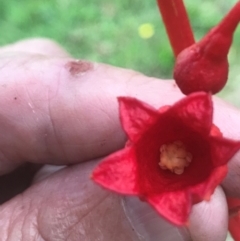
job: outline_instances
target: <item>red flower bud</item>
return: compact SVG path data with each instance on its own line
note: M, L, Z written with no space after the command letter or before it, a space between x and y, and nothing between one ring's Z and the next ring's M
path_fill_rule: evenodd
M200 91L210 92L214 94L218 92L223 88L227 81L228 75L228 61L227 56L231 45L234 32L240 19L240 3L239 1L221 22L219 25L214 28L200 41L182 51L177 57L174 72L174 78L181 91L185 94L189 94L193 92Z

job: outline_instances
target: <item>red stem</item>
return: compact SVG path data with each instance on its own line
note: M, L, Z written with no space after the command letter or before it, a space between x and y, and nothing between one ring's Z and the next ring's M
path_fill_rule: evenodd
M202 50L203 53L204 51L205 56L212 56L214 53L216 61L217 60L224 59L226 59L231 45L234 32L239 23L240 19L240 2L237 2L235 5L223 19L218 25L214 28L200 41L198 45Z
M235 5L224 18L218 26L217 28L223 33L221 34L231 35L235 30L240 20L240 2L237 2Z
M240 217L239 213L234 216L235 217L230 217L229 220L229 232L230 232L232 236L235 241L240 241L240 232L239 228L240 224ZM228 206L230 211L238 208L240 204L240 199L232 198L228 198Z
M184 49L190 46L195 42L191 27L189 21L187 13L184 5L183 0L157 0L158 6L162 16L163 21L165 25L167 32L175 57Z

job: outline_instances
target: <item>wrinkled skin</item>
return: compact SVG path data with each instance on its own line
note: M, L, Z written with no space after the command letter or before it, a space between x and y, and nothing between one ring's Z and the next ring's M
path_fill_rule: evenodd
M60 47L52 41L40 39L19 42L0 49L0 99L1 103L0 114L0 174L0 189L1 193L0 224L1 241L35 240L40 241L77 241L81 240L96 241L138 241L142 240L181 241L224 241L226 237L228 215L225 194L240 196L239 181L240 175L240 158L239 153L231 160L229 173L222 187L217 188L210 202L205 202L195 205L191 214L188 228L180 228L172 226L162 219L146 204L133 197L124 197L102 189L89 179L91 172L101 158L124 146L126 138L120 126L116 96L131 96L136 97L156 107L173 103L183 96L172 81L163 81L145 76L139 73L106 65L74 60ZM215 97L215 112L214 121L226 137L240 139L239 123L240 112Z

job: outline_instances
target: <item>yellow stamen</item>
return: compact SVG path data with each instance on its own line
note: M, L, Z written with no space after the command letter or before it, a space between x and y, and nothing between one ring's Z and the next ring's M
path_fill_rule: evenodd
M179 175L183 173L185 167L189 166L189 165L192 160L192 155L191 153L186 151L186 147L184 145L181 141L175 141L174 143L162 145L160 148L160 160L159 165L161 169L165 170L167 169L174 173Z

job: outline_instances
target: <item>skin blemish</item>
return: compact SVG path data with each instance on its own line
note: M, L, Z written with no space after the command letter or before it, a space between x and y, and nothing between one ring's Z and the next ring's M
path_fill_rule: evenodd
M93 69L93 64L87 61L77 60L73 61L71 61L66 64L66 68L67 68L71 75L75 76L77 75L81 75L87 72L88 71Z
M162 145L160 148L160 160L159 165L161 169L165 170L169 170L174 173L178 175L182 174L184 171L185 167L189 166L192 160L192 154L186 150L186 148L182 142L180 141L175 141L174 143Z

